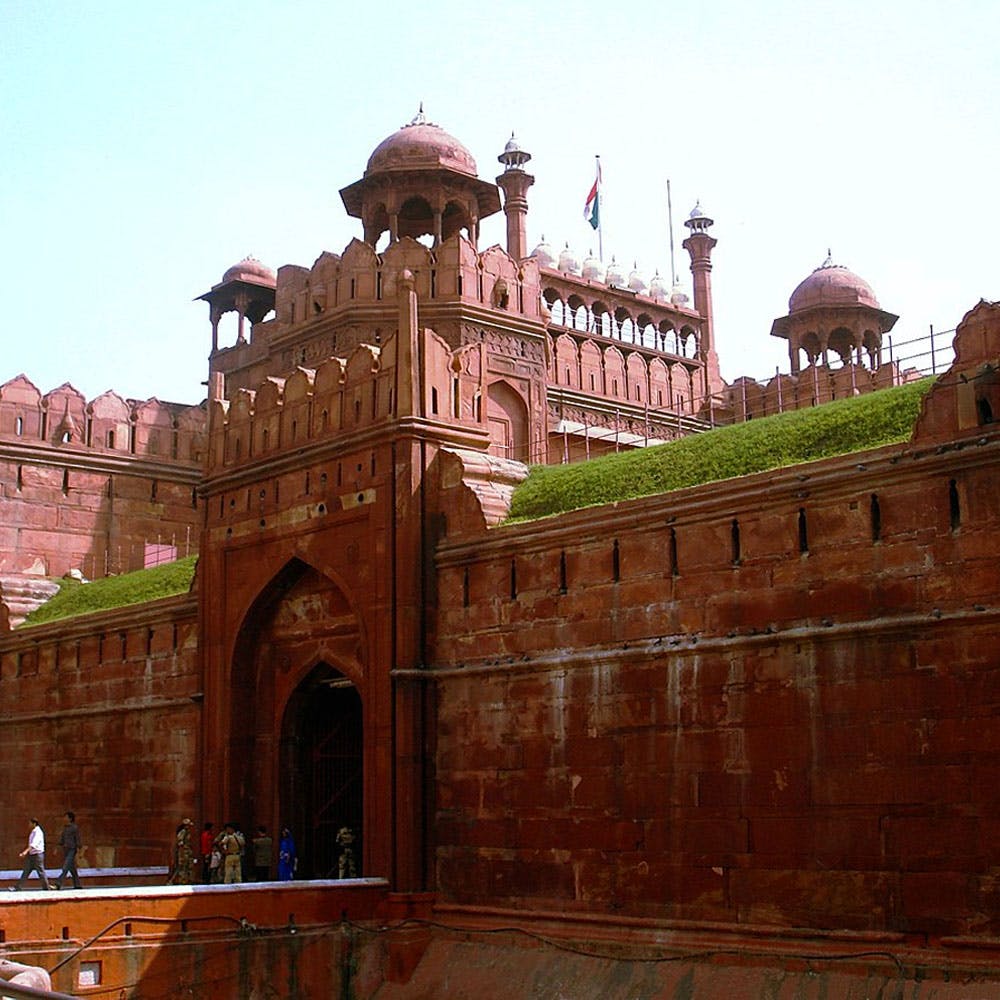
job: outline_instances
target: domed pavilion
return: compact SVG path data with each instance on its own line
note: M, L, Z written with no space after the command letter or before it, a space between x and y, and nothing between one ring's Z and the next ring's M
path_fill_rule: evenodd
M788 339L792 375L800 371L800 352L804 352L809 365L821 364L828 367L831 350L845 363L863 365L865 354L872 371L881 366L882 336L892 329L899 317L882 309L870 285L847 267L833 263L829 251L826 260L798 285L789 299L789 314L773 321L771 336Z
M371 154L363 177L340 191L348 215L362 219L365 241L374 247L384 232L389 231L390 243L405 237L432 236L435 246L463 230L473 244L477 244L481 220L500 211L501 205L497 185L478 179L475 159L462 143L439 126L426 120L422 108L415 118L381 142Z

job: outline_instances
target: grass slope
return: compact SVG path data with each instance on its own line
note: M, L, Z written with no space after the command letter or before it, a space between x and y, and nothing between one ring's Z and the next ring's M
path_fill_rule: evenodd
M32 612L20 627L24 628L76 616L155 600L189 592L198 558L194 555L171 563L118 576L110 577L84 584L69 578L60 579L60 591L47 602Z
M921 399L934 381L925 380L829 403L817 407L783 413L690 436L663 445L615 454L576 464L533 467L527 479L515 490L508 522L534 519L581 508L641 497L829 457L908 440L919 412Z

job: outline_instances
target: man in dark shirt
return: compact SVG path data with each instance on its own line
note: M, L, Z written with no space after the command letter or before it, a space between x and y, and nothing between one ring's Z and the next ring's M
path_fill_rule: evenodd
M68 874L72 876L74 888L79 889L80 884L76 861L76 854L82 846L79 829L75 821L75 813L69 810L65 815L66 823L60 835L59 844L64 854L64 858L62 870L55 883L55 889L61 889L63 880Z

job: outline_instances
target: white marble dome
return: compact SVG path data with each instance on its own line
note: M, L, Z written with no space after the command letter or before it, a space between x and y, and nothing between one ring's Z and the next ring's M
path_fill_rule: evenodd
M645 277L639 269L637 263L634 263L633 269L630 273L628 279L628 288L639 294L645 294L648 288L648 284Z
M589 251L587 258L583 261L582 268L582 276L586 279L594 281L603 281L605 272L605 268L602 261L598 257L594 256L592 251Z
M670 285L665 278L661 277L657 269L649 285L649 292L650 296L658 301L664 302L669 301L672 290Z
M570 248L567 242L558 259L558 269L565 273L579 274L581 270L581 266L579 258L575 252Z
M623 267L617 263L613 255L611 263L607 267L605 278L605 283L610 286L619 287L626 287L626 275Z
M557 265L557 258L554 249L545 239L544 235L542 235L542 240L533 250L530 256L535 258L539 266L554 269Z

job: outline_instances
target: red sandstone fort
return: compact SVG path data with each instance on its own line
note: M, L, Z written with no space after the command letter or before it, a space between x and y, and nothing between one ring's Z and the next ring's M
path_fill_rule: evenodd
M828 260L800 283L771 332L789 342L789 371L765 383L721 380L712 315L712 220L697 206L686 222L693 300L670 281L527 243L531 156L511 139L495 182L481 179L469 150L422 115L381 142L342 201L364 232L339 255L323 252L311 267L240 261L203 295L212 321L207 401L193 406L104 395L88 402L69 383L44 394L23 374L0 385L0 693L3 707L1 840L12 859L28 816L58 817L72 806L85 823L87 865L117 870L162 865L181 816L295 829L306 878L287 887L77 896L10 906L1 918L5 945L49 967L110 920L130 919L94 950L75 953L53 980L63 990L129 986L129 996L442 996L444 972L462 967L472 990L510 996L758 996L774 975L804 996L858 995L873 978L933 997L995 996L1000 958L1000 667L997 594L1000 307L980 302L957 329L952 367L929 392L909 443L525 523L503 524L527 464L575 462L897 384L914 376L882 353L894 321L862 278ZM91 580L198 553L191 593L43 625L15 628L71 571ZM363 880L332 886L337 828L353 827ZM194 956L218 945L230 992L215 993ZM504 210L507 247L478 247L480 221ZM488 935L511 926L534 935L534 948ZM527 991L529 971L565 993ZM985 987L950 993L953 975ZM740 525L740 558L729 553L733 524ZM538 940L576 943L548 955Z

